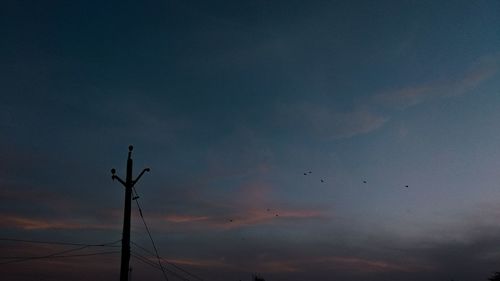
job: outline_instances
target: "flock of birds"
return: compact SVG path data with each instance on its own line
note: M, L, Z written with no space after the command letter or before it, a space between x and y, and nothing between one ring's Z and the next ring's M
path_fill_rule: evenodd
M312 171L307 171L302 174L305 176L307 176L312 174ZM325 179L324 178L320 178L320 182L323 183L325 183ZM362 180L363 184L367 184L368 183L367 180ZM229 219L229 222L233 222L235 220L233 219ZM272 210L269 208L267 208L267 212L269 212ZM277 213L276 212L275 217L279 217L279 214ZM410 186L408 185L403 186L406 188L407 188Z
M267 208L267 212L271 212L271 209L269 208ZM235 220L233 219L229 219L229 222L233 222ZM279 217L279 214L277 213L276 212L275 217Z
M308 175L312 174L312 171L308 171L303 173L304 176L308 176ZM325 183L325 180L322 178L320 178L320 182L323 183ZM363 180L363 184L367 184L367 181L365 180ZM406 188L407 188L410 186L408 185L403 186Z

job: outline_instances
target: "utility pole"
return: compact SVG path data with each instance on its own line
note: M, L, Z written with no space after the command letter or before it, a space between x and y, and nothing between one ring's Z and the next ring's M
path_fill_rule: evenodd
M114 180L118 180L125 188L125 197L124 216L122 238L121 262L120 275L120 281L129 281L129 272L130 248L130 231L132 190L134 186L142 176L144 172L148 172L151 170L149 168L145 168L134 181L132 178L133 161L131 155L133 148L130 144L128 154L126 176L126 180L124 181L116 175L116 170L111 168L112 178Z

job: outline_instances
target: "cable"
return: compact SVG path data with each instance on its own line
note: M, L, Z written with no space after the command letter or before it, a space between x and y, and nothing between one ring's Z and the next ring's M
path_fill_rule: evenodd
M109 251L105 252L99 252L83 254L65 255L59 255L47 257L4 257L0 257L0 259L17 259L22 258L27 260L28 259L43 259L47 258L48 259L57 258L76 257L90 256L101 255L112 254L116 253L120 253L120 251Z
M66 255L52 257L55 258L72 257L81 257L88 256L105 255L119 253L121 252L119 251L109 251L105 252L99 252L84 254Z
M28 257L13 257L14 259L9 261L1 262L0 261L0 265L22 262L28 261L36 259L41 259L48 258L59 257L63 254L77 251L82 250L86 248L98 246L106 246L114 244L122 240L101 244L90 244L68 243L63 243L67 245L70 244L78 244L80 247L75 248L67 250L56 252L46 255L42 256ZM17 239L4 238L4 242L7 239L11 240L9 241L24 242L34 242L27 240L21 241L21 239ZM51 243L59 244L59 242L50 242L40 241L36 241L33 243L53 244ZM8 258L4 258L2 259L6 259Z
M161 269L157 264L152 262L148 259L147 258L135 253L131 252L131 256L136 258L140 261L148 265L149 265L154 268L161 271Z
M140 216L142 220L150 239L156 254L156 256L158 260L158 264L159 264L163 274L164 278L168 281L168 278L165 272L165 270L161 262L159 254L151 234L144 218L142 212L142 210L138 201L139 197L135 188L135 187L132 186L132 189L135 195L135 201L137 206L139 210Z
M162 270L160 267L148 259L148 258L141 255L140 254L131 252L132 257L133 256L144 263L145 263L155 268L155 269ZM164 270L170 273L174 276L184 281L189 281L191 280L171 270L165 268Z
M96 255L105 254L120 253L120 251L110 251L106 252L99 252L83 254L65 255L58 255L47 257L34 256L32 257L0 257L0 259L35 259L52 258L71 257L91 256Z
M204 281L204 279L192 273L173 263L162 257L161 256L161 260L166 263L187 274L201 281ZM149 254L154 256L154 253L138 244L132 241L131 242L131 243L144 251Z
M61 245L78 246L99 247L121 247L119 246L110 246L117 243L121 241L121 239L116 241L100 244L88 244L80 243L60 242L49 241L31 240L18 239L12 238L8 238L2 237L1 236L0 241L21 242L25 243L44 244Z
M84 246L80 247L68 250L57 252L47 255L43 256L31 257L20 258L9 261L3 262L0 263L0 265L8 264L13 263L28 261L30 260L37 259L49 258L63 254L77 251L87 248L89 246Z
M141 207L139 203L139 197L135 187L131 187L134 194L134 201L135 201L139 211L139 213L145 227L152 244L155 252L154 254L146 249L135 243L130 241L135 245L144 250L150 254L156 256L160 269L163 274L165 279L168 281L168 278L165 272L166 271L185 281L190 281L189 279L184 277L173 271L165 268L164 267L161 261L163 261L171 265L181 271L201 281L205 281L203 279L174 264L174 263L169 262L165 259L160 257L157 248L155 244L148 226L144 218ZM146 257L140 256L144 259L151 263ZM136 257L141 255L135 254Z

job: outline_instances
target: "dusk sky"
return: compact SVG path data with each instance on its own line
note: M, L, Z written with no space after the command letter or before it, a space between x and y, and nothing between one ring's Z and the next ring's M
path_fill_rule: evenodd
M196 1L192 0L132 1L6 1L0 4L0 239L0 280L119 280L120 255L118 247L90 247L70 253L95 256L35 259L8 264L9 257L38 257L76 248L70 245L23 243L4 239L14 239L90 244L101 244L122 239L124 188L111 178L111 167L124 179L128 145L133 144L134 176L146 167L152 168L136 186L142 210L160 255L206 281L250 281L253 273L259 273L268 281L334 280L339 281L472 281L485 280L500 268L500 1ZM132 280L165 280L161 272L133 255L131 259ZM133 201L131 241L149 250L153 247ZM131 252L155 259L133 244ZM169 280L181 280L168 272Z

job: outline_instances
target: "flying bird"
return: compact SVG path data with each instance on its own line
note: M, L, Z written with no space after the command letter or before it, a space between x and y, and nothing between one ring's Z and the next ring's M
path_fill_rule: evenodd
M365 180L362 182L365 184L368 182Z
M325 180L321 179L321 182L324 183L324 181Z

